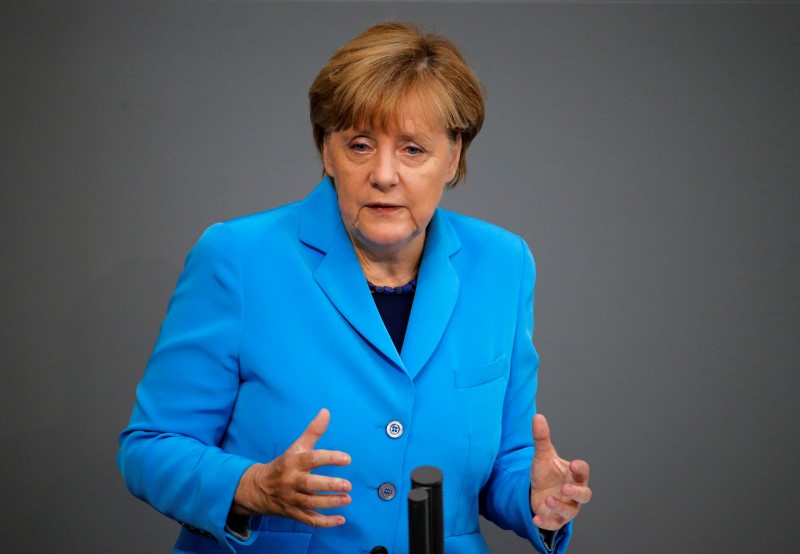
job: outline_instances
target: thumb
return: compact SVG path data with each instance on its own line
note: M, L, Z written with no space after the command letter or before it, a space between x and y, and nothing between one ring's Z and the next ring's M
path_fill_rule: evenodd
M555 449L551 442L549 426L545 417L541 414L536 414L532 421L532 433L534 441L534 458L542 458L556 455Z
M300 436L286 451L297 453L313 450L320 437L326 432L330 419L330 413L327 409L323 408L309 424Z

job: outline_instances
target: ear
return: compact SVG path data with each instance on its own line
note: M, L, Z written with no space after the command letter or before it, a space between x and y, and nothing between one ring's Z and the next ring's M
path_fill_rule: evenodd
M331 179L335 179L335 175L334 166L331 161L330 146L329 144L330 140L330 134L326 134L323 140L322 153L324 171Z
M458 167L461 155L462 145L462 139L460 134L458 134L453 142L451 146L451 158L449 162L447 183L451 183L455 177Z

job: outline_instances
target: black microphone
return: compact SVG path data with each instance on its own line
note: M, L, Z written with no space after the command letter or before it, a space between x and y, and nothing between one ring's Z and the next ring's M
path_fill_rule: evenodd
M442 471L433 466L421 466L414 469L411 474L412 490L409 494L409 554L444 554L444 518L442 485L443 477Z
M415 488L410 491L408 495L409 531L409 554L432 554L430 527L431 516L430 511L430 496L427 488Z

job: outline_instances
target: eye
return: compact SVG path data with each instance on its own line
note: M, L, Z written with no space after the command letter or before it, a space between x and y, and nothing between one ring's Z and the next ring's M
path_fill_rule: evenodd
M353 151L357 153L364 153L368 152L369 148L369 145L364 143L357 142L350 145L349 148Z
M411 145L406 147L406 152L411 155L414 156L421 154L424 152L422 149L416 146Z

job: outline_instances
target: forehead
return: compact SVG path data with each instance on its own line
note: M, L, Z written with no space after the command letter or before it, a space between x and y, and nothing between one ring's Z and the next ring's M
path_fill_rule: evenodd
M351 128L367 130L379 130L401 134L423 134L431 136L439 134L446 134L446 130L434 102L429 99L425 99L413 94L409 94L400 101L395 104L392 109L383 110L379 109L368 118L363 118L359 121L354 122Z

